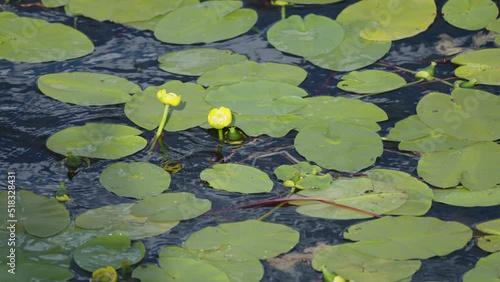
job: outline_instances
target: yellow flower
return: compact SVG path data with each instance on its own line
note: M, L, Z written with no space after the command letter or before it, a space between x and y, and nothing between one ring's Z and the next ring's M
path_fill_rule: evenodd
M211 110L209 113L208 117L208 121L211 126L216 129L222 129L232 123L232 117L231 110L225 107L219 107L221 108L216 108Z
M92 275L92 282L116 282L117 280L117 273L116 271L113 267L109 266L105 267L107 268L100 268L93 272Z
M57 196L55 197L57 201L61 202L65 202L70 200L70 198L67 194L63 194L65 195Z
M174 93L167 93L166 90L162 89L157 92L157 96L158 100L164 104L173 106L177 106L180 104L181 100L181 95L178 95Z

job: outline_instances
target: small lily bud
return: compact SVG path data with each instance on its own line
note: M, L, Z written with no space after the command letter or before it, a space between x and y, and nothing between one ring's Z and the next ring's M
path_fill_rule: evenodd
M434 71L436 64L435 62L432 62L429 66L419 71L415 74L415 78L420 79L430 80L434 79Z

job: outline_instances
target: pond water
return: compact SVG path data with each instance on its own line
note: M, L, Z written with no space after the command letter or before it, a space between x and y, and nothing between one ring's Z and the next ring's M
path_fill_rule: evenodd
M0 61L0 163L3 175L8 171L16 172L18 189L26 189L52 198L63 180L74 201L66 203L72 218L87 210L106 205L136 201L115 195L102 188L98 179L103 169L115 161L91 159L91 165L83 168L69 181L62 157L48 150L45 144L48 137L62 129L91 122L106 122L135 125L124 116L123 105L85 107L61 102L44 95L37 88L36 81L39 76L50 73L80 71L111 74L123 77L145 88L172 80L195 82L197 78L170 74L159 69L157 59L160 55L187 47L162 43L156 40L151 32L141 31L118 24L79 17L76 28L86 34L95 45L95 52L88 56L67 61L34 64ZM267 194L245 195L218 191L205 187L199 177L201 171L212 166L217 148L217 139L199 127L185 131L167 133L164 141L170 153L169 157L182 163L183 169L172 176L172 183L168 191L194 193L197 197L212 200L212 211L285 196L289 191L273 176L273 169L282 164L291 164L290 160L279 154L267 157L255 158L274 152L287 152L299 160L304 160L293 148L294 131L281 139L262 136L251 138L241 147L224 145L222 153L230 163L251 164L270 175L275 183L273 191ZM268 44L265 37L266 30L281 17L279 9L262 1L248 0L244 5L255 10L260 14L256 29L234 39L199 46L231 50L259 62L276 62L297 65L308 71L308 77L301 86L310 96L321 95L348 97L359 97L339 90L336 85L343 74L321 69L298 57L284 54ZM450 27L439 15L430 29L410 39L394 42L390 52L382 59L385 63L415 70L427 66L430 62L447 58L436 51L434 46L443 32L454 38L463 37L466 46L470 46L473 33ZM320 243L333 244L343 243L342 233L348 226L361 221L351 220L327 220L302 216L295 212L293 207L284 207L273 213L266 221L285 224L300 232L301 240L293 252L301 252ZM156 262L159 250L166 245L179 245L193 232L210 225L256 218L272 208L260 207L212 214L185 221L167 233L142 240L148 249L144 262ZM380 135L384 137L395 122L415 113L416 104L422 96L431 91L449 93L450 87L434 81L362 99L375 104L385 110L390 119L381 123ZM476 247L473 239L469 245L446 256L423 260L422 268L413 276L413 281L460 281L463 274L474 266L478 259L488 254ZM478 223L500 217L499 208L463 208L434 203L427 215L446 220L457 221L471 227ZM322 275L312 269L305 255L304 260L280 270L264 260L265 272L263 281L321 281ZM384 153L374 167L400 170L416 176L417 158L398 152L396 143L386 143ZM66 15L63 9L46 9L35 6L25 7L15 3L3 6L4 10L13 12L20 16L34 17L73 26L73 18ZM358 1L346 1L341 3L321 6L316 5L288 8L287 14L305 15L313 13L334 18L347 5ZM125 158L124 161L147 161L157 165L162 159L157 155L147 156L146 152L141 152ZM452 64L441 64L436 76L443 78L453 76ZM72 269L75 273L75 281L88 281L89 274L73 264ZM373 65L369 68L385 69L395 72L395 68ZM154 132L144 131L143 136L149 141L153 136ZM480 88L495 93L492 87ZM2 190L7 185L2 181Z

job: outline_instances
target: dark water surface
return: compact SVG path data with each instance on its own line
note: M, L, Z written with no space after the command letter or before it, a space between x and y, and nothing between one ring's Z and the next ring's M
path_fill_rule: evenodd
M16 171L18 188L32 191L52 198L62 181L67 181L67 188L74 200L66 204L73 218L86 210L107 205L134 201L110 193L99 184L98 178L103 169L116 161L92 160L91 166L83 169L69 182L67 178L67 170L61 162L62 157L48 150L45 143L49 136L62 129L91 122L108 122L124 124L136 127L124 114L123 105L86 107L64 103L43 95L36 86L36 79L43 74L79 71L106 73L124 77L144 88L177 79L186 82L194 82L198 78L170 74L159 69L157 57L165 53L187 48L183 46L165 44L156 40L151 33L108 22L102 23L80 16L76 28L86 34L94 43L96 52L85 57L67 61L35 64L0 61L0 159L1 173L6 176L6 171ZM291 162L281 155L256 159L255 166L270 175L275 182L273 191L265 195L243 195L218 191L204 187L199 178L200 171L210 167L218 141L200 127L181 132L168 132L164 140L170 152L170 158L179 160L184 168L172 177L171 192L185 191L212 201L213 211L286 195L289 190L278 182L273 174L275 167ZM232 50L258 62L276 62L293 64L305 68L309 74L307 80L301 85L311 96L322 95L356 97L335 88L342 74L321 69L298 57L286 55L270 46L266 41L265 31L281 17L278 8L266 4L262 1L246 1L246 6L259 12L258 32L253 30L237 38L198 46ZM439 15L429 30L410 39L394 42L390 52L382 59L387 63L415 70L424 67L432 61L446 58L435 51L434 46L439 34L446 33L454 37L463 37L469 45L471 33L451 27ZM361 221L342 221L311 218L297 214L292 207L285 207L272 214L266 221L285 224L299 231L302 239L293 251L300 252L319 243L335 244L343 243L342 232L347 226ZM170 232L143 240L148 251L143 262L156 262L159 250L166 245L179 245L193 232L210 225L256 218L271 208L263 207L204 216L182 222ZM423 260L422 268L413 276L413 281L460 281L463 274L474 266L478 259L488 254L475 246L475 241L471 241L468 246L447 256ZM416 105L422 96L431 91L450 92L450 88L442 83L433 82L362 99L376 104L387 112L389 120L382 123L381 135L385 136L394 123L414 113ZM293 132L280 139L264 136L249 139L241 148L224 145L223 156L232 155L229 162L251 165L256 156L284 150L299 160L305 160L293 150L293 137L297 134ZM434 203L432 208L426 215L460 222L471 227L480 222L500 217L499 207L483 208L463 208ZM263 281L320 281L322 276L305 261L286 271L278 270L263 261L266 270ZM373 167L397 169L416 176L417 158L397 153L397 145L388 143L383 155ZM21 16L34 17L73 26L73 18L66 15L63 9L43 9L39 7L24 7L15 4L2 7ZM287 10L287 15L315 13L333 18L346 6L357 1L346 1L338 4L304 6L298 5ZM123 161L147 161L157 164L160 160L159 155L148 158L143 151L123 159ZM440 64L435 76L445 78L453 75L452 65ZM73 265L76 281L88 281L89 274ZM143 135L148 141L154 134L146 130ZM372 68L395 70L373 64ZM493 88L481 87L482 89L494 92ZM5 189L6 183L1 181L0 188Z

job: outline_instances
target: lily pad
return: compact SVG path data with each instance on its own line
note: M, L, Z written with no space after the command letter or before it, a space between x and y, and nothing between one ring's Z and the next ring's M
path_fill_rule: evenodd
M368 255L353 248L353 244L341 244L326 248L318 252L314 257L312 261L312 265L315 270L320 271L325 266L331 272L333 272L347 279L354 281L361 281L372 282L385 281L389 282L393 281L397 281L410 276L416 272L420 267L422 263L418 260L414 260L398 261L380 258L375 256Z
M0 59L5 59L10 61L19 62L37 63L53 61L61 61L81 57L92 53L94 49L92 42L83 33L68 26L58 23L50 23L44 20L24 17L19 17L13 13L9 12L0 12Z
M461 54L452 59L452 63L463 65L455 69L455 75L461 78L467 79L469 80L476 79L478 84L496 85L500 85L500 48L488 48Z
M309 161L313 161L324 168L347 172L357 172L364 168L373 165L378 157L381 156L383 151L382 142L379 135L368 129L343 122L332 121L327 125L313 125L301 129L295 139L294 144L297 152L303 156Z
M286 2L297 4L327 4L340 2L345 0L287 0Z
M500 219L496 219L494 220L488 221L477 225L476 228L484 233L491 234L491 235L482 236L478 238L478 247L486 251L491 252L496 252L500 251Z
M41 1L44 7L52 8L59 7L66 5L69 3L69 0L43 0Z
M500 252L496 252L486 257L482 258L478 261L473 269L465 273L463 277L464 282L489 281L495 281L500 279Z
M391 91L399 88L406 85L406 81L400 76L394 73L384 71L376 70L367 70L359 72L354 71L342 77L342 81L337 84L337 87L345 91L349 92L353 92L359 94L377 94Z
M270 44L280 51L307 58L312 57L331 51L339 45L344 37L344 33L341 25L335 21L327 17L309 14L302 19L299 15L294 15L279 21L270 28L267 33L267 37Z
M56 265L47 264L41 263L17 263L15 271L15 275L11 275L7 274L11 268L7 265L4 264L0 266L0 270L3 273L7 273L3 276L9 275L8 282L42 281L61 282L70 281L74 276L72 272L67 267L63 267Z
M461 148L474 143L475 141L457 138L437 132L422 122L417 115L412 115L396 123L395 127L390 130L387 140L396 141L400 141L398 148L402 150L420 152L424 153L438 151L445 151L450 149Z
M350 240L359 241L351 245L352 248L366 254L386 259L404 260L409 259L424 259L436 256L444 256L465 246L472 237L472 231L469 227L457 222L443 221L436 218L426 217L401 216L399 217L385 217L370 221L364 222L350 226L344 233L344 238Z
M216 282L231 282L226 273L212 265L200 260L193 258L164 258L159 260L161 268L155 265L149 264L142 265L139 267L135 268L132 277L140 279L141 282L154 282L158 281L171 282L185 282L196 281L202 277L203 277L203 281Z
M236 83L242 81L248 81L267 80L287 83L296 86L303 82L307 75L307 72L303 69L299 67L291 65L268 62L266 63L259 63L252 61L243 62L227 65L227 64L215 69L205 72L196 82L206 87L211 86L218 86Z
M125 113L128 118L137 125L149 130L152 130L158 127L161 121L164 109L164 105L155 97L159 89L164 89L168 92L176 93L182 97L182 101L180 105L175 107L170 107L170 112L164 130L169 131L179 131L198 126L206 122L208 112L213 108L204 101L206 93L202 86L192 83L184 83L174 80L159 86L151 87L146 88L142 93L135 94L132 101L125 103Z
M189 237L184 243L184 247L189 250L197 252L199 257L214 260L226 260L237 261L259 259L267 259L289 251L299 242L299 232L287 226L279 224L264 222L256 220L241 221L243 222L227 223L212 227L207 227L192 234Z
M500 138L500 97L481 90L456 88L450 95L434 92L427 95L421 99L417 106L417 114L420 120L433 129L444 134L452 136L457 138L478 141L492 141Z
M83 126L78 126L67 128L57 132L48 138L47 143L47 147L54 152L67 156L69 155L93 158L112 159L118 159L135 153L142 149L147 145L147 141L143 138L138 136L142 131L125 125L113 124L89 123Z
M135 240L158 235L164 233L173 228L180 222L178 221L156 222L149 221L148 217L142 217L131 215L131 209L134 204L117 204L89 210L79 215L75 219L76 226L87 229L90 229L109 234L124 234Z
M433 189L434 193L434 201L439 202L446 204L455 206L470 207L480 207L493 206L500 205L500 184L493 188L473 191L461 186L451 189Z
M496 219L481 223L477 225L476 224L476 229L477 229L485 233L497 235L500 235L500 218L498 219Z
M267 174L253 167L239 164L215 164L212 168L203 170L200 175L201 179L208 182L214 189L222 190L231 192L250 193L259 193L270 192L274 184Z
M74 72L72 73L64 72L60 73L42 75L38 80L38 87L44 94L48 96L63 102L86 106L93 105L108 105L124 103L132 99L131 94L142 91L139 86L123 78L111 75L103 74L80 72Z
M237 54L229 50L224 50L209 48L192 48L194 49L183 50L175 52L166 53L158 58L162 70L172 73L184 75L198 76L208 71L214 70L223 65L229 65L242 62L247 61L247 57L243 55Z
M196 198L193 194L185 192L180 192L178 193L168 193L144 198L143 200L135 204L131 208L131 214L135 216L144 217L148 217L148 220L154 222L160 222L186 220L197 217L211 209L211 203L209 200Z
M208 1L199 4L186 6L180 8L168 14L158 22L155 27L154 34L157 39L166 43L181 44L207 43L224 40L238 36L250 30L256 22L258 17L256 11L249 9L239 9L243 6L241 1Z
M345 72L359 69L374 63L385 55L391 48L391 41L375 41L367 40L359 36L361 30L362 30L366 27L367 23L366 21L362 21L358 22L341 23L344 30L344 37L340 45L331 51L307 59L319 67L335 71L341 71Z
M253 82L241 82L234 84L222 86L220 88L209 91L205 99L205 101L215 107L219 107L223 106L229 108L236 113L254 115L272 115L276 116L289 113L298 109L304 106L305 102L301 97L307 96L307 92L300 88L286 83L276 82L262 80Z
M500 174L496 173L500 170L500 145L493 142L479 142L462 148L449 150L440 152L433 152L425 153L419 161L417 169L419 176L432 185L443 188L456 187L459 183L471 190L480 190L492 188L500 183Z
M131 163L119 162L108 166L101 174L99 180L101 184L108 190L120 196L142 199L147 196L157 195L168 189L171 181L170 174L159 167L149 163L143 162L137 162Z
M306 123L305 119L294 114L287 114L275 116L269 115L270 116L240 114L234 113L234 125L244 131L249 136L253 136L255 137L264 134L275 138L284 137L290 130L300 127Z
M392 184L365 178L342 179L335 180L329 188L320 190L316 189L304 190L300 191L299 195L312 198L322 198L330 200L336 203L376 214L384 214L396 209L405 204L408 198L407 193L395 188ZM341 207L317 201L301 203L297 210L298 213L309 216L331 219L350 219L369 218L373 216L367 214Z
M442 11L444 19L453 26L467 30L478 30L486 27L489 23L497 18L499 11L497 6L492 0L477 0L473 1L465 0L449 0L443 5Z
M146 250L144 245L141 241L131 244L130 239L127 235L115 234L97 237L85 243L76 249L73 255L73 257L78 266L90 272L93 272L104 265L113 267L115 269L119 269L122 267L123 261L129 261L130 265L132 265L140 261L144 257Z
M414 36L426 30L434 21L436 14L436 6L434 0L411 0L395 2L391 0L364 0L351 5L344 9L337 17L337 21L341 23L348 23L356 21L368 21L366 27L360 31L360 35L363 39L378 41L391 41Z

